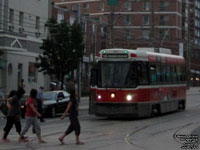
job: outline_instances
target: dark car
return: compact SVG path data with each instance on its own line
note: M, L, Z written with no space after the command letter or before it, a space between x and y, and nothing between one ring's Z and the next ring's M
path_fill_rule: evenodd
M44 96L43 111L44 116L49 116L54 117L59 113L63 113L65 110L69 102L70 98L70 94L68 92L61 90L57 91L52 91L44 92Z

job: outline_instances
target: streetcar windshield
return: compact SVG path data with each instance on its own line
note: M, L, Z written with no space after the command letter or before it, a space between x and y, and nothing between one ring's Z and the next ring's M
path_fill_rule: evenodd
M113 88L136 87L136 76L135 67L134 63L126 62L100 62L101 81L100 81L99 85L100 87L109 88Z

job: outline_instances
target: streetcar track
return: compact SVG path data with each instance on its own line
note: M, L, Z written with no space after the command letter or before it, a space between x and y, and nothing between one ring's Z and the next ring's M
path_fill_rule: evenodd
M185 128L194 124L196 124L200 123L200 122L193 122L191 123L190 123L183 125L178 129L174 132L173 137L173 138L176 142L181 143L181 141L179 140L177 140L176 135L179 135L177 133L181 130Z
M145 126L134 131L126 135L127 136L123 139L125 140L127 144L130 144L136 147L141 149L145 149L143 146L136 144L130 140L130 137L139 132L143 130L152 126L164 123L169 122L171 121L169 120L165 120L167 121L163 121L159 123L155 123Z

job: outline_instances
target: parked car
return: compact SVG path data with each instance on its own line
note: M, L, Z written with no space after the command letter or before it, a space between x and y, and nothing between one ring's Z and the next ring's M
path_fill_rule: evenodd
M70 98L70 94L68 92L61 90L57 90L59 91L50 91L44 92L44 98L43 109L43 113L46 117L47 116L55 117L57 113L63 113L65 110L69 102Z

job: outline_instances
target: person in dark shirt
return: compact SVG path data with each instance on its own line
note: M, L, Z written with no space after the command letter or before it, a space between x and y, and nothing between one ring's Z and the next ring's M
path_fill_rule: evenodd
M11 91L9 95L8 102L9 109L8 110L6 126L5 125L2 141L5 142L9 142L9 138L8 140L7 137L10 131L14 124L15 124L16 130L16 131L20 136L21 130L20 113L20 100L23 96L24 95L24 91L20 90L16 91L18 92L14 91Z
M73 89L71 93L70 91L70 100L68 105L66 109L61 118L61 120L63 120L67 114L68 112L69 114L69 116L70 124L68 128L64 134L60 137L59 138L59 142L60 140L61 144L64 144L63 140L65 140L63 139L73 131L75 131L76 140L76 144L85 144L79 140L80 130L80 124L78 118L78 103L76 98L77 92L74 90Z
M45 121L42 114L43 114L43 108L42 110L43 104L43 92L44 88L45 87L41 86L40 87L37 91L36 101L37 103L37 109L40 114L41 114L40 121L41 122L45 122Z

